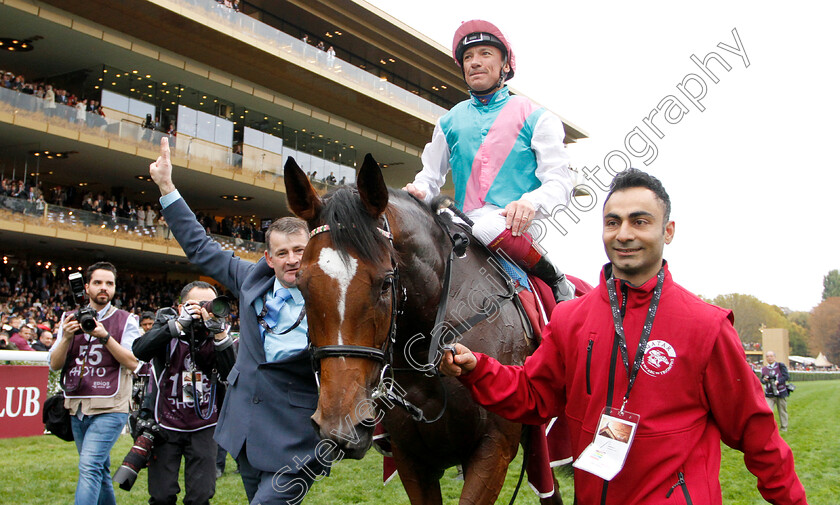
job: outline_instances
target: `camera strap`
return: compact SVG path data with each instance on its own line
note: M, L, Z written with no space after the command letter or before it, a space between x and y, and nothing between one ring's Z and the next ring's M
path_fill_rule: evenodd
M205 420L209 419L212 415L216 401L216 373L211 373L211 377L209 405L206 413L204 413L200 405L201 397L196 379L196 369L197 367L195 345L195 332L192 324L189 328L190 335L189 342L189 352L191 363L191 371L190 369L193 391L193 401L195 413L200 419Z
M653 293L635 357L632 370L629 365L626 339L623 327L623 321L617 297L614 279L610 280L607 284L616 337L624 366L628 373L628 387L623 400L621 411L623 412L631 391L633 387L645 353L648 340L652 331L652 326L660 299L665 276L664 266L657 274L657 283Z

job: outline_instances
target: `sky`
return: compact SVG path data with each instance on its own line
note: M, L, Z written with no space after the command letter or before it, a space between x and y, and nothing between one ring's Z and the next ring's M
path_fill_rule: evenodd
M609 181L605 165L621 170L625 159L661 179L671 198L676 234L665 252L674 280L694 293L709 298L728 293L750 294L765 302L794 310L809 311L821 301L823 275L840 267L840 135L840 67L838 63L840 6L831 2L653 2L486 1L481 2L370 0L372 4L446 47L461 22L480 17L496 24L512 44L518 70L509 85L586 131L590 137L568 147L574 168L596 170L601 181ZM555 221L566 230L565 236L556 229L541 242L564 271L595 284L606 258L601 237L601 211L605 192L595 189L596 201L579 198L576 224L565 214ZM717 53L731 69L709 60L707 66L717 83L690 59L693 54L702 62L711 51ZM691 100L677 88L685 81L684 92L702 98ZM657 107L661 110L647 124L643 121ZM638 127L627 148L624 140Z

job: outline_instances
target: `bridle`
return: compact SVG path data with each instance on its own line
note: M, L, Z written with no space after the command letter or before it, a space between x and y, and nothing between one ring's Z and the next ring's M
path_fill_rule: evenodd
M447 405L447 396L442 381L444 403L439 413L432 419L427 418L421 409L413 404L395 389L393 358L397 329L397 319L401 312L400 307L407 297L406 289L400 286L400 280L398 263L392 253L391 257L392 271L385 276L391 278L391 296L392 304L390 325L388 335L381 348L356 345L337 345L315 346L310 342L310 353L317 386L320 392L320 360L326 358L347 357L367 359L380 363L382 367L379 380L371 395L372 400L382 399L386 404L391 402L404 408L415 421L429 424L437 421L443 416ZM388 239L393 251L393 237L387 216L383 216L383 227L376 230ZM310 230L310 238L318 234L331 231L329 225L323 225ZM412 368L403 370L426 372ZM397 297L402 290L402 298Z
M399 284L399 268L396 260L392 254L391 261L393 270L385 276L391 279L391 302L392 306L389 333L381 348L356 345L337 345L315 346L310 343L310 351L319 389L320 360L324 358L337 357L347 357L369 359L380 363L385 367L389 367L393 362L393 350L396 339L397 323L399 312L400 302L398 298ZM386 216L384 216L384 224L382 228L377 227L377 231L388 239L393 249L393 236ZM323 225L310 230L310 238L322 233L331 231L329 225ZM403 288L403 300L407 294Z
M380 348L356 345L335 345L315 346L310 342L309 348L317 386L320 392L320 361L325 358L335 358L346 357L368 359L381 364L382 368L379 380L371 395L372 400L381 399L387 403L392 402L406 409L416 422L433 423L442 417L447 407L447 396L445 384L437 368L438 351L444 343L443 324L447 310L447 302L454 258L463 257L470 242L466 234L458 233L451 234L441 225L453 246L447 259L444 274L444 282L431 339L427 365L415 366L407 368L395 368L393 358L397 329L397 321L407 297L406 289L400 285L399 267L395 257L391 254L392 271L385 277L391 277L391 317L388 336ZM418 373L437 378L443 391L443 404L439 413L433 419L428 419L420 408L414 405L401 393L396 390L394 375L396 371ZM467 331L479 322L489 317L488 313L479 313L452 329L459 333ZM394 249L393 235L387 217L383 215L383 227L377 227L377 231L388 239L392 250ZM507 279L507 292L499 297L520 304L511 280ZM329 225L322 225L310 230L310 238L322 233L331 231ZM467 217L458 212L467 223L472 224ZM519 304L521 318L524 310ZM402 290L402 298L397 297ZM450 204L450 208L455 210L454 205Z

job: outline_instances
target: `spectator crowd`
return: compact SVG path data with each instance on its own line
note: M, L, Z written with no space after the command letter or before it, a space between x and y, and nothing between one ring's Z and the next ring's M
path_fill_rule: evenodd
M66 277L72 272L39 262L33 264L19 263L12 268L8 265L0 265L0 349L25 350L48 350L54 341L54 331L58 326L65 311L75 311L76 305ZM167 280L144 275L127 273L122 274L119 287L112 301L113 305L139 316L145 312L154 312L161 308L178 305L177 297L184 282ZM234 302L231 322L235 329L238 325L237 311Z
M233 11L240 12L240 0L216 0L216 2L222 6L232 9Z
M169 235L165 221L161 215L159 205L146 202L134 202L122 195L108 195L104 193L82 192L75 186L52 185L45 188L43 182L36 184L31 180L15 180L3 177L0 181L0 200L4 197L21 199L36 203L38 210L42 210L46 204L82 210L115 220L120 218L129 220L133 228L144 227L155 231L158 235L168 239ZM244 241L265 242L264 233L257 224L240 217L216 217L199 212L198 217L208 233L230 237ZM0 208L9 206L0 201Z
M16 74L10 71L0 70L1 79L0 84L3 88L44 99L43 107L47 113L55 109L57 104L76 108L78 112L92 112L104 117L105 114L99 101L78 96L68 90L56 88L52 85L42 81L28 82L23 74ZM81 117L84 121L85 115L81 113Z

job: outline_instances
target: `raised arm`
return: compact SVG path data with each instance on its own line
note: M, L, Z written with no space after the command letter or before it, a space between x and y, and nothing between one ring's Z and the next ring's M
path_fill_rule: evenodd
M158 187L162 196L164 196L177 190L172 180L172 167L170 159L170 149L167 137L162 137L160 147L160 155L155 162L151 163L149 168L151 177Z
M178 192L172 180L172 167L170 159L170 151L167 137L162 137L161 142L160 157L149 166L150 175L158 187L161 193L162 214L174 236L185 252L190 262L196 265L206 274L224 285L238 297L241 285L254 264L236 257L232 252L223 250L217 242L207 235L204 229Z

